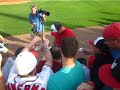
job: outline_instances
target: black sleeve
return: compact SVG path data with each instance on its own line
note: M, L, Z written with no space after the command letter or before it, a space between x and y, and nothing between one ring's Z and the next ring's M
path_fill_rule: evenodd
M91 68L90 68L91 82L92 80L95 84L95 90L100 90L104 85L99 79L98 75L98 71L101 66L105 64L108 64L113 62L113 60L111 56L112 55L107 55L100 54L96 55L96 58Z

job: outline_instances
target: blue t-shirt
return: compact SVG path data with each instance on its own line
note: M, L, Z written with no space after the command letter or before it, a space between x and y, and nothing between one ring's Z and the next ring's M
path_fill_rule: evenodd
M110 49L111 52L114 59L115 60L119 58L120 58L120 50L112 49Z
M51 76L48 82L48 90L76 90L77 88L81 83L86 81L85 78L85 73L83 68L81 64L77 61L75 61L76 63L77 64L73 67L64 67L60 69L61 70L57 72Z
M29 19L30 23L35 25L35 31L38 32L42 32L43 29L44 31L44 25L42 19L42 13L39 13L37 11L35 17L31 12L29 15Z

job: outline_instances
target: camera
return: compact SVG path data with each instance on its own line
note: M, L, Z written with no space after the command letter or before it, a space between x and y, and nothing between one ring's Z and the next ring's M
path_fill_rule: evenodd
M43 10L40 8L39 10L38 8L38 13L42 13L48 16L50 15L50 12Z

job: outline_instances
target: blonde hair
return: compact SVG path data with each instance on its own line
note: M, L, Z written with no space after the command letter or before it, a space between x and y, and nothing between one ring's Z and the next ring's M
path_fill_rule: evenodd
M30 9L34 8L35 7L36 7L34 4L30 6Z

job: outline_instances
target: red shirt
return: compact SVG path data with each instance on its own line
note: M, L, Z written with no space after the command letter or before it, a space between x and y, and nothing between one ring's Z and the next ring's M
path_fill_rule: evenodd
M62 68L62 63L56 62L58 61L53 61L53 65L52 69L54 73L58 71ZM41 60L38 64L37 68L37 72L39 72L43 69L42 68L44 65L46 61Z
M57 32L51 32L51 35L55 37L55 41L54 44L58 44L56 45L60 46L60 42L59 37L60 39L60 34Z
M51 34L53 37L54 35L56 40L55 44L58 44L56 45L61 46L61 42L63 38L70 36L76 38L75 34L68 28L64 28L66 29L60 34L57 32L52 32Z

